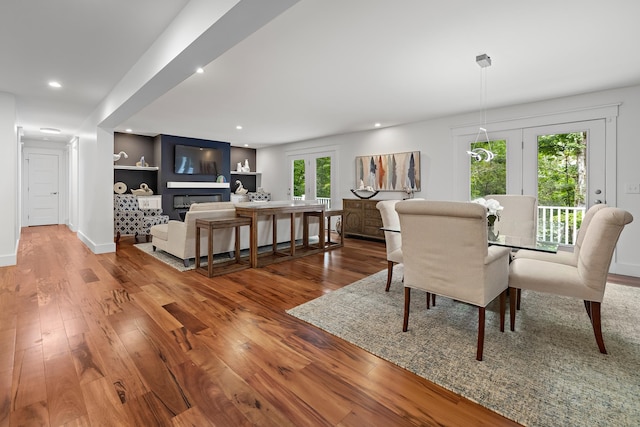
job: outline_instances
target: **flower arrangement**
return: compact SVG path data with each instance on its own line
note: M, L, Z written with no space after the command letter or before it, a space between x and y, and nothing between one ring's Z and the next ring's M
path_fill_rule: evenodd
M500 215L500 211L504 209L496 199L490 199L478 198L473 200L473 202L483 205L487 210L487 218L488 226L493 226L496 220L499 220Z

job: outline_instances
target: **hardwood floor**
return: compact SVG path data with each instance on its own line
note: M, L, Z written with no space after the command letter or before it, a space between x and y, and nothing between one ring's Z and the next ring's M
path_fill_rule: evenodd
M181 273L134 248L132 238L122 238L116 253L94 255L64 225L23 228L16 267L0 267L0 426L38 425L173 426L243 426L247 425L300 426L456 426L465 425L512 426L517 424L286 314L286 310L386 268L384 243L345 238L346 247L259 269L251 269L209 279L192 271ZM640 279L617 277L628 284L639 285Z

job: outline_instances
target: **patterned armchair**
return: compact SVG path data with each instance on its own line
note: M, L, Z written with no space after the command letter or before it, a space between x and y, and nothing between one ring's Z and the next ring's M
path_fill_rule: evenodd
M137 242L138 235L144 235L148 242L150 233L150 228L154 225L161 224L165 224L169 222L169 215L162 215L162 209L140 209L137 195L131 194L116 194L114 197L114 233L117 243L122 235L134 235Z

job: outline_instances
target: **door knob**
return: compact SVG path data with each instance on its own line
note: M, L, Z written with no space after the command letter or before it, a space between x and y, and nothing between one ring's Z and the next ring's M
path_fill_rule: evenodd
M596 200L595 200L594 204L602 204L602 200L598 199Z
M603 192L599 189L597 189L596 191L595 189L595 194L600 194Z

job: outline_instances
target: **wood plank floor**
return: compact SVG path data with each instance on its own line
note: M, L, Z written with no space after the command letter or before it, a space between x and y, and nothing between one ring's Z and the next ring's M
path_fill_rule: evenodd
M287 315L286 310L386 268L386 258L383 243L346 238L344 248L258 269L252 269L210 279L191 271L182 274L134 248L132 238L122 238L116 253L94 255L64 225L23 228L16 267L0 267L0 427L28 425L139 426L317 426L512 426L517 424L364 351ZM613 277L626 284L639 285L640 278Z

